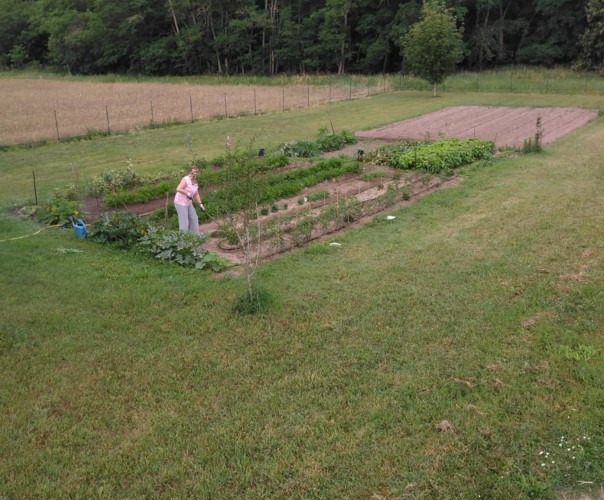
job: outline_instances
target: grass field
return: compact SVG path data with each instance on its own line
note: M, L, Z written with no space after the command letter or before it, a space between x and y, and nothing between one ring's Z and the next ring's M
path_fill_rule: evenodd
M0 409L0 497L399 498L598 498L604 485L604 352L602 339L604 332L604 119L600 117L537 155L503 156L485 168L467 167L460 186L434 193L395 213L395 221L377 221L339 237L337 249L320 242L260 266L257 280L274 298L269 314L251 317L234 316L233 306L244 285L240 279L178 268L75 239L72 231L49 229L25 238L40 228L28 221L0 215ZM26 192L32 165L39 166L48 185L60 185L75 164L81 177L120 167L128 157L142 173L181 166L192 158L185 137L193 137L194 153L208 158L221 153L227 134L244 143L252 138L263 144L314 136L319 127L366 129L452 105L564 105L603 109L604 97L593 96L477 94L468 92L433 98L421 93L394 93L291 112L156 129L125 135L1 152L0 206L8 206Z

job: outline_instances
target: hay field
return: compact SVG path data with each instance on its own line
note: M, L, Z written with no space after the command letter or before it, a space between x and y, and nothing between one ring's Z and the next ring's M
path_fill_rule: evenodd
M363 97L380 90L348 86L340 87L299 85L283 86L208 85L145 83L107 83L47 80L31 80L0 79L0 146L62 139L94 132L115 132L174 122L182 122L245 114L251 114L310 106L325 102Z

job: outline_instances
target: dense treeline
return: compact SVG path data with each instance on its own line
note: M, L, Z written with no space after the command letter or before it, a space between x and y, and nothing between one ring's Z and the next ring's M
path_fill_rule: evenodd
M131 72L156 75L221 74L265 74L314 72L361 73L395 72L406 69L401 49L403 37L420 17L422 0L0 0L0 67L11 68L36 67L59 67L74 73L91 74ZM483 68L515 63L540 65L575 64L586 69L602 69L604 58L604 0L447 0L446 5L452 9L463 32L465 50L462 65L466 68Z

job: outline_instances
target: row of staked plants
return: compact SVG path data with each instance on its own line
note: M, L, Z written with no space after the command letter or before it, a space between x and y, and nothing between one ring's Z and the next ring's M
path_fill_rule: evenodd
M388 185L381 196L367 201L360 201L354 196L344 197L335 202L315 210L301 211L278 218L274 218L265 225L251 226L252 239L259 241L272 241L272 246L277 250L282 250L285 246L285 235L289 234L293 246L301 246L312 239L313 231L317 231L323 235L333 231L340 230L363 217L375 214L391 206L400 201L408 200L414 193L413 183L405 180L401 186L397 180L392 184ZM237 245L237 240L228 227L221 226L218 234L230 245Z

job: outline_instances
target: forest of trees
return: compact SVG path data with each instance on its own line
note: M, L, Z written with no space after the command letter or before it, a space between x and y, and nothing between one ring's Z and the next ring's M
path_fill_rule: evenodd
M406 71L402 52L403 38L420 18L422 0L0 0L0 68L56 68L78 74L133 73L153 75L236 74L271 75L281 73L296 74L310 72L351 73L381 73ZM552 65L571 65L590 70L604 70L604 0L442 0L452 11L463 34L464 50L460 68L481 69L507 64Z

